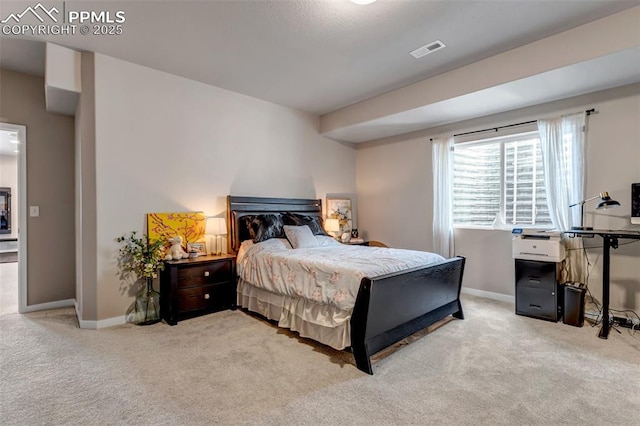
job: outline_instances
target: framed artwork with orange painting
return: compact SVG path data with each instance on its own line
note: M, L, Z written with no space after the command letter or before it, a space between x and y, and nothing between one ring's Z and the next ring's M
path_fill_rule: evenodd
M168 239L177 235L182 237L182 244L185 252L189 243L205 242L205 232L206 218L203 212L176 212L172 213L151 213L147 214L147 234L150 239L161 239L168 248Z

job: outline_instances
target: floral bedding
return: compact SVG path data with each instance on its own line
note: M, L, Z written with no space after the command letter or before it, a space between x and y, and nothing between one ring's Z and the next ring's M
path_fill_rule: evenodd
M340 309L349 311L353 308L362 277L374 277L411 268L424 266L444 260L442 256L432 253L410 250L387 248L344 245L327 236L316 236L319 244L317 247L292 249L286 240L272 239L254 244L249 244L241 248L242 256L238 258L238 274L240 278L257 287L279 294L307 299L319 303L333 305Z

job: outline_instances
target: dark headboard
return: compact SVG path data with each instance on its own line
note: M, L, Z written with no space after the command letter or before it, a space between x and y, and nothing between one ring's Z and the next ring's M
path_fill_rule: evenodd
M243 216L250 215L255 215L265 213L272 213L289 212L322 217L322 199L316 199L267 198L263 197L255 197L233 196L229 195L227 198L227 210L228 218L227 222L229 227L228 249L230 253L237 253L242 241L240 230L240 220Z

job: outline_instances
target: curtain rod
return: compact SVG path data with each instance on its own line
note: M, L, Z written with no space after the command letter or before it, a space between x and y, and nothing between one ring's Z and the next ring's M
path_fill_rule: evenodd
M473 134L484 132L492 131L496 131L496 132L500 129L509 128L519 126L536 123L538 120L529 121L518 123L490 128L462 133L452 135L455 137ZM590 109L585 111L585 114L588 116L594 113L596 113L595 109Z

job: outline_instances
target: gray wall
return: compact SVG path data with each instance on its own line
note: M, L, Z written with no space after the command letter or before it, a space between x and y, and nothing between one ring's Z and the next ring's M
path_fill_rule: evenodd
M83 52L81 58L81 71L82 89L76 111L75 158L75 169L76 175L75 190L76 197L75 204L76 233L75 237L76 247L76 302L79 318L84 319L95 320L97 310L96 275L96 189L95 168L96 164L95 153L95 109L94 56L93 52Z
M74 278L75 274L74 213L74 118L47 112L45 106L43 78L0 69L0 122L26 125L27 205L40 205L40 216L27 218L28 236L27 306L75 298Z
M18 157L14 155L0 155L0 187L7 187L11 189L12 196L11 201L11 233L7 234L0 234L0 239L7 238L18 238L18 220L19 216L18 193Z

